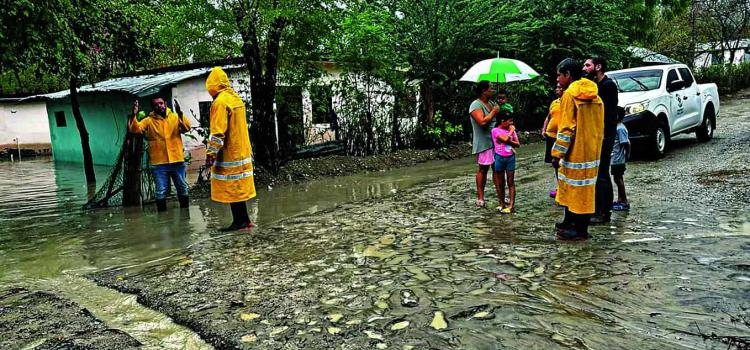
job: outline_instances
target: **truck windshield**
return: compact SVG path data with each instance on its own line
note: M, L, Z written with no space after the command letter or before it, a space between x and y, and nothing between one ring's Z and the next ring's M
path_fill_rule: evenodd
M656 69L654 70L648 70L625 72L616 72L607 74L607 76L615 81L620 92L630 92L654 90L659 88L661 83L663 72L664 71Z

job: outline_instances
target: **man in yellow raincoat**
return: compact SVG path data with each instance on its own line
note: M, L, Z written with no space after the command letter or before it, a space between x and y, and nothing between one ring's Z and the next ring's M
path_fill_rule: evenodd
M591 215L595 210L595 191L602 146L604 122L604 107L595 82L581 77L580 65L571 59L566 59L557 66L558 82L565 90L560 100L560 117L556 139L551 151L553 167L558 168L558 185L556 202L565 208L564 220L556 225L558 240L582 240L588 238L588 227Z
M221 231L231 231L249 229L255 226L248 217L246 201L256 196L254 181L251 147L246 118L246 111L244 103L238 94L231 88L228 76L220 67L214 67L206 80L206 89L214 100L211 107L210 116L210 133L207 144L206 162L207 166L211 166L211 199L217 202L230 204L233 220L231 225Z
M170 185L170 179L174 182L180 207L184 208L188 207L189 202L187 182L185 178L186 172L181 134L189 131L191 126L189 120L185 117L175 99L176 114L166 107L165 101L161 98L153 98L152 103L152 112L142 120L138 121L139 103L135 101L133 107L133 115L128 128L131 133L145 134L148 144L148 154L156 185L155 194L157 211L166 211L166 194Z

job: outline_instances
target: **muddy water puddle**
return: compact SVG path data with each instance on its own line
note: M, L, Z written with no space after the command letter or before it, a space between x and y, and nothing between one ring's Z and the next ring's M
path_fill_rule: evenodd
M187 211L172 207L164 216L148 210L107 210L85 213L77 210L88 194L79 170L43 163L1 164L0 191L11 194L0 199L0 285L52 288L152 348L161 342L176 348L231 347L269 349L287 348L418 349L572 348L576 349L629 348L726 349L735 338L750 336L746 321L750 286L749 258L750 212L736 198L722 193L726 188L694 187L695 176L683 170L698 159L684 159L695 145L685 142L660 163L635 161L628 165L634 211L614 214L612 224L592 228L592 241L568 245L555 241L550 228L562 212L547 196L552 171L541 163L541 145L524 146L519 152L518 213L508 216L474 208L472 159L432 162L405 169L324 180L285 187L260 189L253 209L260 225L251 234L219 235L214 229L227 224L229 208L195 199ZM488 184L489 208L498 205ZM704 171L723 171L711 163ZM191 331L172 323L189 324Z
M211 348L192 332L173 323L168 317L138 304L133 296L97 286L85 279L81 275L110 268L154 263L171 257L193 244L218 237L214 228L224 226L230 214L226 207L199 199L193 200L189 209L183 211L173 207L166 214L158 215L152 209L118 209L83 212L79 209L93 190L82 182L82 171L77 167L40 160L20 163L0 163L0 192L5 193L0 200L0 287L5 288L18 287L52 291L90 310L98 317L112 326L126 331L150 348L181 348L196 349ZM259 198L251 206L260 223L274 221L296 214L313 213L347 202L392 195L398 191L432 179L434 175L456 176L465 171L470 160L429 162L412 168L318 181L297 185L259 190ZM97 177L102 183L109 173L109 168L97 167Z
M638 211L616 214L611 225L592 228L594 239L585 243L566 244L554 240L550 227L562 212L546 197L548 169L531 165L541 159L530 157L524 163L530 170L519 175L518 213L508 216L473 207L473 184L470 176L444 179L397 192L385 199L372 199L262 225L251 234L225 236L191 246L180 259L141 269L125 269L91 275L98 283L138 294L147 303L159 304L182 321L191 324L201 336L233 347L267 349L286 348L419 349L572 348L576 349L631 348L725 349L733 337L748 337L750 330L738 321L747 316L746 261L750 247L747 243L748 212L741 207L713 208L691 205L682 198L649 204L642 200L649 195L668 197L660 182L633 192L634 203L642 204ZM650 163L634 163L634 173L654 178L648 171ZM712 333L722 337L703 339Z

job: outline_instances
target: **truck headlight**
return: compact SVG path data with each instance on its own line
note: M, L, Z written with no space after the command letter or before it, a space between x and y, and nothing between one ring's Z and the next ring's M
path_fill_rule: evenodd
M645 101L641 102L629 104L624 107L626 117L628 115L636 114L644 111L647 110L648 106L648 101Z

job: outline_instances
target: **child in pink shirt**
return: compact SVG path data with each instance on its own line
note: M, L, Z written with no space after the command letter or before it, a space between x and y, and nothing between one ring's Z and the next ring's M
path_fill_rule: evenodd
M516 189L514 181L514 174L516 165L515 148L521 147L513 123L513 117L509 114L501 114L497 119L497 123L496 127L492 129L491 134L494 145L494 171L498 173L499 183L497 184L498 195L501 199L499 209L501 213L508 214L514 211L516 193ZM505 192L505 186L506 180L508 185L509 200L507 207L504 200Z

